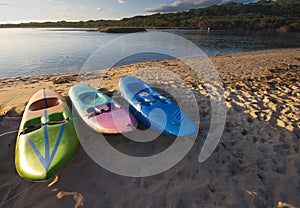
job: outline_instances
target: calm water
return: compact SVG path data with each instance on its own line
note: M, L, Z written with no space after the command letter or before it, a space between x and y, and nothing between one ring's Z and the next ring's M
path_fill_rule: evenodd
M119 37L123 36L123 34L110 34L87 31L76 29L52 29L36 28L25 29L20 28L16 29L0 29L0 44L1 48L0 53L0 78L62 73L79 72L81 68L88 58L100 47ZM208 55L225 54L244 51L248 51L265 49L292 47L300 47L300 33L272 33L254 32L212 31L208 34L206 31L188 30L160 30L158 31L168 32L186 38L195 44L200 48ZM118 65L131 63L148 60L164 59L169 57L161 54L142 53L119 62ZM108 56L114 56L117 50L122 50L122 43L115 41L109 46L114 48L113 52L103 51ZM152 43L157 45L158 49L161 47L159 43ZM107 60L101 60L103 63ZM133 39L132 44L135 44ZM173 46L176 47L176 42ZM93 69L98 70L99 68Z

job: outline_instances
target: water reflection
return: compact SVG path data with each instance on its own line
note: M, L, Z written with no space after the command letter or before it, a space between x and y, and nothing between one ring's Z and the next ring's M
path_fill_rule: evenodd
M0 54L0 78L60 73L78 72L89 56L106 43L125 34L112 34L92 32L92 29L81 29L35 28L17 28L13 29L0 29L0 43L1 47ZM225 54L246 51L277 48L296 47L300 47L300 33L288 33L241 31L216 31L212 29L210 32L198 30L158 30L172 33L186 38L191 41L203 50L208 55ZM124 60L121 64L133 63L142 61L162 59L166 58L164 54L156 55L146 53L129 57L128 60ZM114 46L123 49L119 43ZM108 54L109 57L115 54ZM158 43L156 47L160 47ZM176 47L176 42L173 46Z

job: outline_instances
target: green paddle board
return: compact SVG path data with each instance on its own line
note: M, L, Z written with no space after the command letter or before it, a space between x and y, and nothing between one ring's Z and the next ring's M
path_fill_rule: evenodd
M51 90L43 89L34 94L26 106L19 129L15 152L15 163L17 171L22 178L33 181L44 181L56 175L66 164L73 156L77 150L79 142L74 127L72 119L72 114L63 98L57 93Z

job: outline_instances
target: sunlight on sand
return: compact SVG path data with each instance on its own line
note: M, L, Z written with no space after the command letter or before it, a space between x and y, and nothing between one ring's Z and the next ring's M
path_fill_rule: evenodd
M105 170L94 163L81 147L76 157L51 181L43 183L31 183L18 176L14 167L14 155L17 132L0 136L0 158L2 162L0 170L0 207L56 207L60 208L69 207L207 207L285 207L294 208L300 204L299 194L300 186L299 182L300 164L299 149L300 133L300 48L294 49L280 49L231 54L209 57L222 78L225 91L225 100L228 107L224 132L213 154L203 163L198 162L197 157L207 135L211 120L211 110L210 99L218 98L217 89L209 93L205 90L205 85L195 76L192 71L177 60L154 61L123 66L99 73L85 74L83 77L110 93L114 92L118 93L118 81L120 77L132 74L144 68L165 68L180 75L185 83L174 81L171 76L164 79L160 76L150 79L149 75L141 74L150 84L156 83L170 90L187 87L194 92L199 108L200 123L198 137L191 151L176 166L161 174L143 178L131 178L123 177ZM65 74L0 80L0 135L18 129L25 104L34 93L44 87L55 90L67 98L69 88L77 83L78 74ZM144 156L145 151L148 154L156 154L173 141L173 137L165 136L148 145L139 145L121 135L109 135L107 138L115 149ZM182 102L189 102L189 97L182 95ZM126 163L120 166L126 168ZM99 77L103 78L99 84Z
M73 196L73 198L76 203L74 207L75 208L77 208L84 205L84 198L82 194L78 192L71 192L61 191L57 193L56 196L59 199L61 199L66 196Z
M269 73L266 75L252 77L239 81L231 83L225 83L227 104L228 108L240 108L244 113L248 113L255 119L271 122L274 124L293 132L294 128L300 128L300 120L299 122L300 114L300 88L297 77L299 76L300 66L277 67L265 68Z

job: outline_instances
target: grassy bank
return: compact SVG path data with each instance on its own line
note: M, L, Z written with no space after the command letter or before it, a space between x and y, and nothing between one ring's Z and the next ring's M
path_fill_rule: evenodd
M136 27L105 27L107 28L102 28L98 29L99 32L114 33L130 33L140 32L144 32L148 31L144 28Z

